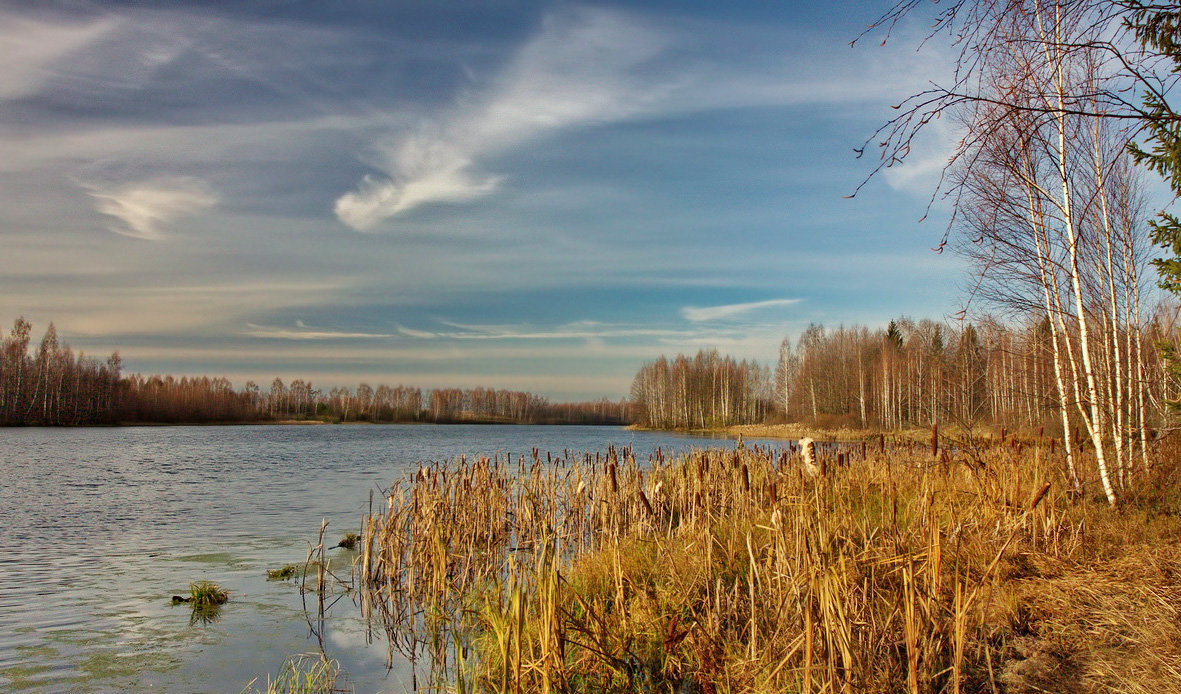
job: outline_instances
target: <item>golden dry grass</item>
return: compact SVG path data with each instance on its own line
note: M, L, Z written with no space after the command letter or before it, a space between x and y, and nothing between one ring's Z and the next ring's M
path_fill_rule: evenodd
M1080 499L1065 492L1060 459L1041 446L997 445L932 457L929 449L910 445L881 452L871 446L828 452L827 475L813 480L802 473L798 455L754 446L637 463L627 450L549 460L479 460L424 467L390 492L385 513L365 521L361 559L365 611L386 629L392 649L429 662L435 681L458 691L878 692L1181 691L1177 665L1181 534L1174 480L1163 477L1163 462L1121 510L1110 510L1093 492Z

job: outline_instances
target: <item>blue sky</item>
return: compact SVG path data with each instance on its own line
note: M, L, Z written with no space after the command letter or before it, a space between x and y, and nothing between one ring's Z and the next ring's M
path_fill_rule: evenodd
M625 395L638 365L657 356L707 347L771 363L779 341L814 322L882 324L898 314L941 318L959 307L960 262L931 252L943 230L944 216L918 223L954 134L938 123L906 165L875 179L854 199L845 199L874 164L852 154L899 100L947 68L936 46L915 51L922 25L900 27L890 45L847 45L888 3L793 3L205 2L199 3L9 2L0 8L0 320L25 315L39 332L52 319L69 344L92 354L120 350L128 371L226 375L237 381L303 377L322 387L367 383L523 388L559 399Z

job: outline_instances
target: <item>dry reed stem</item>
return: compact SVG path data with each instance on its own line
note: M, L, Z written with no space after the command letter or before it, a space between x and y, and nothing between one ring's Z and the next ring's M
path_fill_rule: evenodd
M841 449L849 464L827 466L827 477L803 475L801 454L746 444L742 449L699 451L671 460L657 454L641 465L628 448L551 458L484 458L424 466L389 492L386 512L363 523L362 572L368 595L362 605L388 633L392 652L429 657L434 673L446 681L449 663L473 646L482 691L624 691L662 689L689 691L992 691L999 663L1014 654L997 635L1014 609L998 586L1014 580L1032 555L1039 561L1067 561L1090 552L1085 529L1111 513L1071 502L1050 483L1058 461L1039 448L991 447L969 464L915 447L866 453L864 445ZM820 464L838 452L817 446Z

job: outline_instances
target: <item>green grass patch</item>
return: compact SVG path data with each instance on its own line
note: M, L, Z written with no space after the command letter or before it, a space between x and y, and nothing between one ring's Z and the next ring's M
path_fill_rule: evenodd
M259 689L255 686L257 681L251 683L243 690L243 694L332 694L349 690L338 687L338 681L341 677L341 668L339 662L321 653L297 655L287 659L274 680L268 678L265 689Z
M294 577L298 571L298 567L294 564L289 563L278 569L267 569L267 576L268 580L286 580Z
M190 585L190 598L189 602L196 607L204 607L225 604L229 598L229 592L215 582L202 580L195 582Z

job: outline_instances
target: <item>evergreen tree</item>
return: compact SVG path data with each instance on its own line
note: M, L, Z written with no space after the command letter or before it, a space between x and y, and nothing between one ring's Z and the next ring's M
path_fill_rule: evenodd
M1132 142L1129 148L1135 160L1159 174L1169 185L1175 196L1181 196L1181 116L1172 109L1163 94L1147 91L1144 95L1144 125L1147 150ZM1145 50L1155 53L1168 62L1172 74L1181 73L1181 8L1176 3L1148 4L1134 0L1128 4L1133 11L1127 23ZM1181 294L1181 220L1172 213L1161 211L1151 223L1153 242L1171 255L1153 261L1159 273L1158 286L1174 294ZM1175 376L1181 376L1181 354L1176 343L1161 343L1159 347L1167 370ZM1181 401L1172 401L1168 404L1175 410L1181 410Z
M1181 118L1167 102L1163 94L1147 91L1144 95L1144 125L1148 150L1132 142L1130 148L1135 160L1164 177L1176 196L1181 196ZM1171 63L1170 68L1173 74L1181 73L1181 8L1175 3L1152 4L1130 2L1133 11L1128 23L1143 47ZM1159 286L1173 293L1181 293L1181 221L1173 214L1161 211L1152 225L1154 242L1171 253L1171 257L1155 260L1160 275Z

